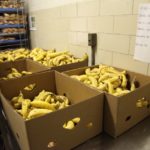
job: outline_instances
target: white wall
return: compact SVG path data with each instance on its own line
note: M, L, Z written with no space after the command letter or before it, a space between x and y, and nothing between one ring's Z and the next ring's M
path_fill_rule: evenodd
M48 49L55 48L59 50L68 49L79 57L85 52L90 53L90 47L88 47L87 42L88 33L97 33L98 37L98 48L96 54L96 63L103 63L142 73L150 75L150 65L133 59L135 41L136 29L136 25L138 9L138 5L141 3L150 2L150 0L30 0L29 3L31 16L32 15L36 16L36 20L37 30L31 32L32 39L32 43L33 47L42 47Z

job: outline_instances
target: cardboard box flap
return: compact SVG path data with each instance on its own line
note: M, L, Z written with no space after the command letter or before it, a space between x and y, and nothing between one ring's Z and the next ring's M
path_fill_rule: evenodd
M7 76L10 72L11 74L11 68L15 68L16 69L20 72L24 71L33 72L31 73L41 72L49 69L49 68L37 62L33 61L30 59L20 59L18 60L17 60L13 62L8 62L0 63L0 78L3 77Z
M24 70L28 70L26 68L26 60L24 59L22 59L17 61L11 62L0 63L0 78L5 76L11 72L11 68L16 68L19 72Z
M31 72L35 72L48 70L50 68L48 67L47 67L37 62L30 59L26 59L26 70L27 70Z
M89 98L89 97L93 97L97 95L98 93L99 95L99 92L95 90L90 90L92 89L88 87L81 83L76 81L76 80L69 78L65 75L61 74L57 72L55 72L56 77L56 81L57 93L61 95L65 95L70 99L71 97L72 102L75 103L82 101Z

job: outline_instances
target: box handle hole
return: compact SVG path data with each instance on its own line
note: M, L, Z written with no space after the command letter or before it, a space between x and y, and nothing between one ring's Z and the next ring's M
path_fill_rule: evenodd
M137 99L136 106L138 108L142 108L146 107L149 108L149 101L147 100L143 97L144 98L139 99L138 101Z
M93 123L91 122L90 122L85 126L88 128L92 128L93 127Z
M35 83L31 84L30 84L25 87L24 88L25 91L33 91L35 89L36 85Z
M127 116L125 120L125 121L129 121L131 118L131 116Z
M56 142L52 141L50 141L47 146L49 149L55 147L56 146Z
M80 121L80 117L76 117L68 121L63 124L63 128L68 130L72 130L78 125Z
M67 94L65 93L63 93L63 96L67 96Z

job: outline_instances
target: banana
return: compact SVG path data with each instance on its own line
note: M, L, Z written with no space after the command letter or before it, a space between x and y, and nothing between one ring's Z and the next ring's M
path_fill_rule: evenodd
M11 72L14 73L18 73L17 69L13 68L11 68Z
M131 91L127 90L122 90L122 91L114 93L111 93L115 96L122 96L127 94Z
M28 115L27 118L27 119L31 119L39 117L47 114L52 112L52 110L46 109L38 109L34 108L36 109L31 110Z
M80 118L78 117L75 118L71 120L75 123L79 123L80 122Z
M56 57L53 59L53 63L55 66L59 66L60 62L61 61L66 59L66 55L63 55Z
M51 95L47 95L46 99L45 97L45 102L46 102L50 103L51 101Z
M85 74L90 76L94 76L99 74L99 72L92 72L90 68L88 68L85 70Z
M35 83L33 84L29 84L28 86L24 87L24 90L29 91L31 91L35 88L36 84Z
M86 75L80 75L79 81L83 81L89 78L88 77L87 75Z
M97 81L94 77L90 76L88 78L91 82L91 86L95 87L99 86L98 85Z
M112 83L111 82L107 82L108 88L108 92L111 94L113 94L115 91Z
M135 76L131 82L131 84L130 91L134 91L136 88L135 83L134 83L136 78Z
M60 104L58 109L62 109L66 107L65 103L64 102L60 103Z
M61 51L63 52L57 52L51 53L49 54L49 58L53 58L59 56L63 54L68 54L70 52L66 51Z
M69 121L63 125L63 128L70 130L71 130L75 127L74 122L70 120L71 121Z
M104 83L98 85L100 86L96 87L101 90L106 91L107 89L107 84L102 84Z
M24 119L26 119L28 114L31 101L28 99L24 99L24 101L22 103L22 108L21 112Z
M80 81L80 76L76 75L73 75L70 77L76 79Z
M108 79L109 78L113 77L114 75L109 74L111 73L105 73L107 74L103 74L102 77L101 75L98 81L101 82Z
M130 91L134 91L136 88L134 83L135 82L131 83Z
M50 103L43 101L32 101L31 104L32 107L40 108L49 109L50 110L55 111L55 109Z
M125 74L123 74L121 75L122 79L122 84L120 85L124 88L126 88L127 84L127 80Z
M32 74L32 72L26 71L22 71L21 74L24 75L28 75Z

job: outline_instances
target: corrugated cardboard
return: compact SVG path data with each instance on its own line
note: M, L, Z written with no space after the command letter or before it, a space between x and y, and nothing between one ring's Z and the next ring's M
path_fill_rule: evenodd
M98 134L102 131L103 105L104 94L91 89L84 85L64 75L57 72L51 71L47 71L20 78L14 80L4 81L0 83L1 91L1 98L4 110L9 123L14 134L22 150L68 150L76 146L94 136ZM64 109L56 111L41 117L26 121L13 109L9 102L11 98L19 94L19 91L23 89L26 86L31 83L35 83L37 88L36 88L31 92L26 91L22 91L26 98L31 98L31 99L44 89L45 90L51 91L57 94L66 95L70 100L72 105ZM80 116L81 120L77 126L72 130L67 130L62 127L65 122L74 118ZM50 146L50 142L54 142L55 146L51 148L48 148L48 143ZM89 127L92 122L93 126ZM13 88L15 84L15 89Z
M129 80L132 80L135 75L136 77L136 79L139 83L140 87L138 88L134 91L126 95L120 97L116 97L107 93L105 93L105 99L104 104L105 102L104 111L104 130L110 135L114 137L116 137L120 135L129 129L148 116L149 116L150 112L149 106L147 107L141 108L137 108L136 105L137 100L144 98L150 102L150 91L149 93L150 85L150 77L140 74L129 71L127 71L127 73ZM64 73L70 76L71 75L80 75L85 73L85 69L89 67L83 67L85 68L81 68L72 70L65 72ZM101 91L93 87L89 87L99 91ZM97 66L99 65L95 66L90 67L90 68L99 67ZM118 69L121 70L123 69Z
M43 71L48 70L48 67L42 65L36 62L29 59L21 59L16 61L10 62L8 62L0 63L0 78L5 76L11 72L11 68L16 68L19 72L24 71L28 71L34 73Z

